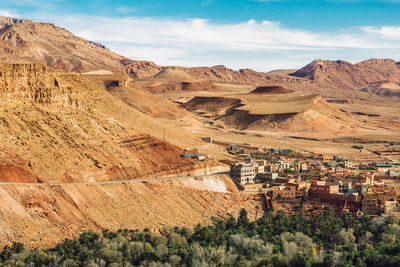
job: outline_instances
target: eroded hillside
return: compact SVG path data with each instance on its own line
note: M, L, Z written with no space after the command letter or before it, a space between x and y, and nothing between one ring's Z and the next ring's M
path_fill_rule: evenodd
M106 180L116 176L127 177L135 177L159 171L164 171L193 164L181 158L182 147L190 146L198 142L184 131L166 125L149 114L142 113L140 109L113 95L97 83L84 78L80 74L54 71L40 64L0 64L0 92L1 96L0 111L0 129L3 149L0 156L2 168L14 169L18 168L30 173L40 181L75 181ZM3 171L5 180L23 179L13 171ZM168 142L160 140L166 130L168 134Z
M46 185L30 186L23 185L17 186L0 185L0 212L1 218L0 225L1 231L0 235L1 245L9 244L14 241L23 242L29 247L48 247L67 238L75 237L84 231L92 229L99 231L106 229L114 230L123 229L142 229L147 228L156 233L164 228L176 226L194 227L197 223L208 224L211 217L228 218L232 216L236 216L243 206L248 210L251 217L256 214L255 206L262 207L262 202L238 194L236 187L228 177L207 177L200 179L189 179L173 181L155 181L105 185L68 185L50 186Z
M47 247L68 237L74 237L84 230L93 229L97 230L127 228L148 228L154 231L177 225L191 227L199 223L208 223L211 216L226 218L237 214L242 207L254 212L256 205L262 205L259 199L255 201L239 194L235 185L227 176L212 176L166 180L154 180L154 177L163 177L185 175L195 175L225 171L227 167L212 161L201 163L180 157L183 147L194 147L200 143L185 129L169 125L164 121L192 115L170 103L133 86L108 87L96 80L89 80L79 74L52 70L41 64L0 64L0 130L2 143L0 153L0 210L1 246L16 241L24 242L30 247L40 246ZM135 181L135 177L151 177L145 181ZM166 132L168 136L167 141L160 139ZM176 108L169 111L156 110L162 108ZM146 108L155 112L145 112Z

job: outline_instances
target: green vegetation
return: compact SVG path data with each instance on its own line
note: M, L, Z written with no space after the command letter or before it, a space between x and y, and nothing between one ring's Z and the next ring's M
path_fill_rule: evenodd
M14 243L11 247L6 246L0 254L0 266L236 266L377 266L400 266L400 225L396 221L383 217L371 219L367 216L355 218L349 215L337 216L330 210L316 216L307 218L301 212L290 217L278 212L274 217L271 211L256 221L250 222L246 211L242 210L238 218L223 220L213 218L210 226L197 226L192 230L177 227L164 231L160 234L153 234L147 230L120 230L116 232L104 231L101 236L93 231L84 233L76 240L67 239L53 248L46 250L28 250L20 243Z

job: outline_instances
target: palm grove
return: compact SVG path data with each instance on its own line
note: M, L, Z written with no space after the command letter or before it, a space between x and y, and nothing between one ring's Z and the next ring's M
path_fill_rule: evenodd
M231 217L227 220L213 218L210 226L197 225L194 229L176 227L171 229L164 229L161 234L153 234L148 230L121 230L114 232L106 230L100 235L93 231L85 232L76 240L67 239L50 249L44 250L35 249L29 250L20 243L16 243L3 249L0 256L1 265L10 266L200 266L362 266L400 266L400 226L398 222L385 217L381 217L372 219L366 215L360 218L355 218L347 214L338 217L331 209L317 216L306 217L302 212L289 217L280 211L274 215L270 212L255 221L249 221L246 210L242 210L238 218Z

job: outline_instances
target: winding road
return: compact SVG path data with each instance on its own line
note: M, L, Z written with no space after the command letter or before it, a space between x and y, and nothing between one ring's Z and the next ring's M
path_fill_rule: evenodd
M192 178L206 177L218 175L225 175L230 173L228 172L216 172L218 173L204 174L200 175L184 176L167 177L155 178L135 178L127 180L118 180L106 181L84 182L44 182L40 183L30 182L0 182L0 186L3 185L27 185L31 186L32 185L36 186L47 185L51 186L68 185L98 185L119 184L136 182L157 181L168 180L172 180Z

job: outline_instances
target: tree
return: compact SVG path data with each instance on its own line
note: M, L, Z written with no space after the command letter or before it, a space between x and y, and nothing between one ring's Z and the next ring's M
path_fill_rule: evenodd
M257 221L258 215L259 206L257 204L255 208L256 209L256 213L255 218Z
M241 209L241 211L240 211L237 223L238 226L242 226L243 228L247 228L248 224L249 224L248 213L246 209Z
M310 262L309 261L305 255L301 253L297 253L291 260L290 259L289 266L294 267L306 267L311 266Z
M327 267L334 267L335 265L335 261L333 255L329 253L330 254L326 254L324 257L323 261L323 265Z

